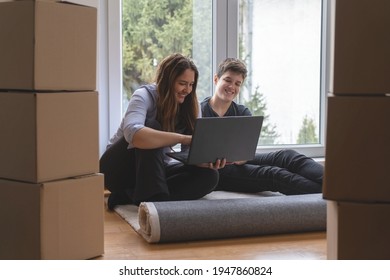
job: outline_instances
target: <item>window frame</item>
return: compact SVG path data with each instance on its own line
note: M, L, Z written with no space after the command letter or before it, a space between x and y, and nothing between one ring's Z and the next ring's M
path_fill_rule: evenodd
M100 136L101 140L101 154L103 148L111 136L115 133L122 118L122 36L121 28L122 14L122 0L100 0L100 9L104 9L100 14L106 15L107 32L105 37L107 38L107 46L104 48L107 52L106 56L108 61L106 70L107 84L107 96L103 100L104 104L102 105L108 112L102 116L107 119L104 123L105 133ZM226 57L238 57L238 0L213 0L213 36L212 65L213 73L215 73L218 63ZM329 0L322 0L322 25L321 48L320 106L320 127L319 144L305 145L285 145L263 146L258 146L258 152L267 152L276 151L282 149L294 149L310 157L317 157L321 158L325 156L326 109L327 95L329 82L325 72L328 65L329 49L327 36L329 19L328 8L328 4Z

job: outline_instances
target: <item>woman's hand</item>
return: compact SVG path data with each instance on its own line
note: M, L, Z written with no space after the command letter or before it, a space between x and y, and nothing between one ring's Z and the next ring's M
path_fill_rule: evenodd
M183 145L189 146L191 143L192 139L192 135L183 135L185 134L181 135L180 141L179 143Z
M147 127L143 127L134 134L132 142L133 146L137 148L144 149L152 149L173 146L179 143L183 145L190 145L192 139L192 135L187 135L171 132L162 131Z

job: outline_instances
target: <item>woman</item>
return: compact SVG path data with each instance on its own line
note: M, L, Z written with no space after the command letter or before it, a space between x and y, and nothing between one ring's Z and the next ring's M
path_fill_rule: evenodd
M250 192L273 191L282 193L287 195L317 193L322 192L323 166L312 159L300 154L293 150L280 150L280 151L269 153L257 153L254 159L246 162L236 162L219 170L220 176L217 190L233 191L240 192ZM203 117L209 117L240 116L251 115L249 109L244 106L234 102L247 75L247 70L245 64L238 59L228 58L219 65L217 74L214 76L215 92L213 96L205 99L201 104Z
M131 98L125 115L116 133L110 140L106 151L100 159L100 170L105 176L105 186L111 193L108 200L108 208L112 210L118 204L138 204L143 201L191 200L200 198L212 191L217 184L219 175L217 169L224 166L224 162L219 161L214 164L206 164L202 166L196 166L184 165L171 159L166 154L175 144L181 144L182 149L187 149L191 141L195 121L200 115L196 92L199 73L194 63L188 58L180 54L172 54L161 61L156 72L155 84L143 86L134 92Z

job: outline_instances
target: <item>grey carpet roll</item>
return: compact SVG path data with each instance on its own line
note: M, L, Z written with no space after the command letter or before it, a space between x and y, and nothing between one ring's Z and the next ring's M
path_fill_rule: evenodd
M321 194L309 194L307 195L283 196L276 196L252 198L209 200L163 202L150 202L142 203L139 208L139 220L140 228L139 233L150 243L165 242L171 242L214 239L286 233L317 231L322 231L326 229L326 203Z

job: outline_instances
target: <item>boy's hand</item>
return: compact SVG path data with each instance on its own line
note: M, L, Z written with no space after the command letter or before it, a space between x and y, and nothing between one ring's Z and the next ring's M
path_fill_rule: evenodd
M219 169L224 168L226 164L226 159L219 159L214 163L206 163L198 165L198 166L207 168L216 169L216 170Z

